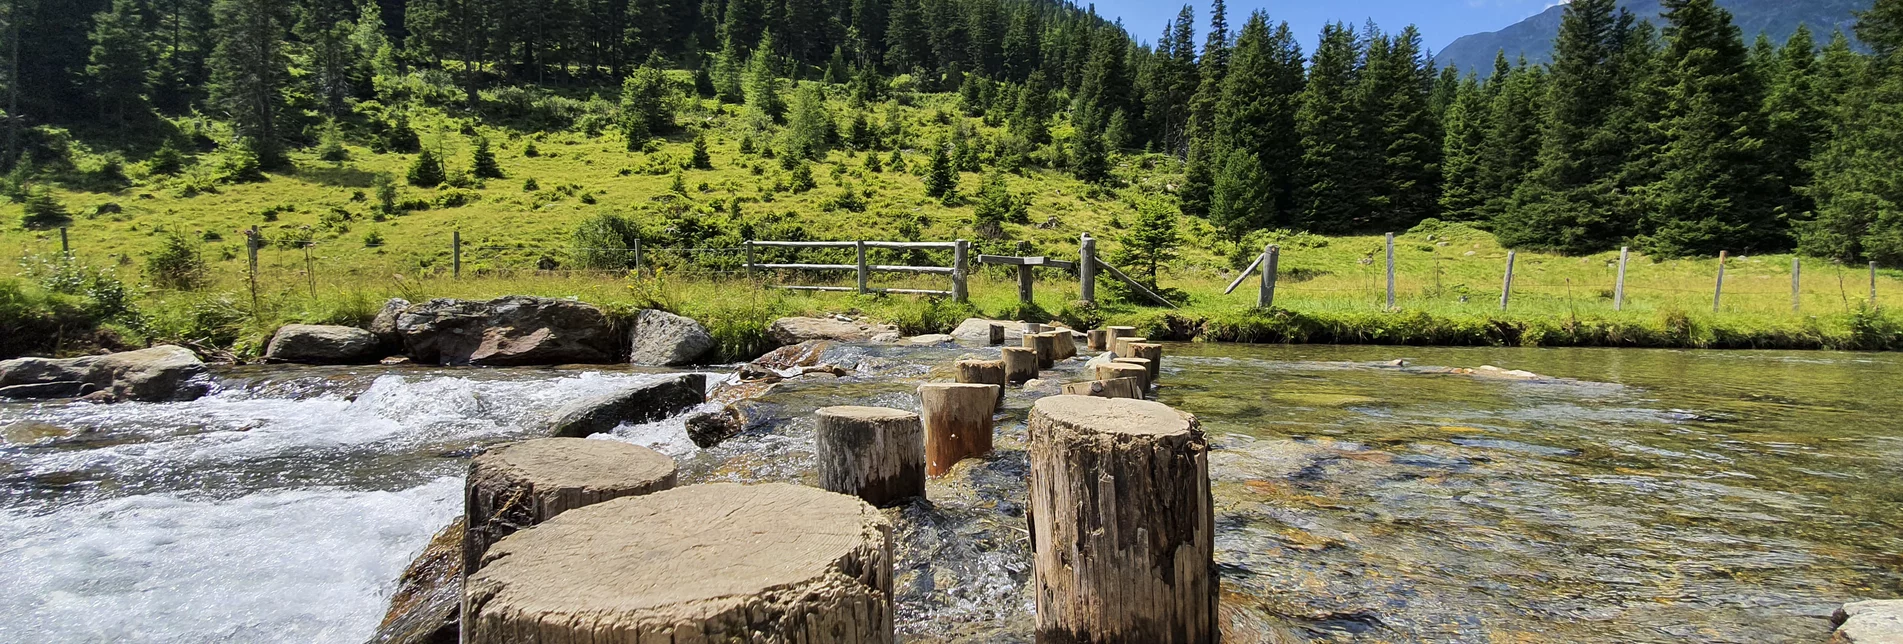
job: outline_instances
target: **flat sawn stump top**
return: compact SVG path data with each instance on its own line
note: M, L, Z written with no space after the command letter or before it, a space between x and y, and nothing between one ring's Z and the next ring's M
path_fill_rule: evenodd
M1160 403L1152 401L1120 398L1113 399L1078 395L1061 395L1042 398L1034 403L1033 414L1075 430L1107 434L1120 434L1150 436L1163 436L1191 433L1192 417Z

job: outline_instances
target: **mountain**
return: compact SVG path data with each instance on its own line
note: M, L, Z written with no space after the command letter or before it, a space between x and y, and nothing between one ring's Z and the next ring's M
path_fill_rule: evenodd
M1717 4L1731 12L1735 23L1743 32L1747 44L1755 39L1758 33L1766 33L1780 45L1801 24L1809 24L1820 46L1827 41L1833 31L1841 29L1848 35L1855 22L1854 12L1870 9L1873 0L1718 0ZM1559 4L1525 20L1497 31L1467 35L1456 40L1437 55L1436 62L1442 66L1455 65L1464 70L1473 70L1483 74L1490 72L1496 53L1503 49L1511 60L1523 53L1532 64L1551 62L1552 42L1558 31L1565 5ZM1642 19L1662 25L1659 0L1623 0L1618 4Z

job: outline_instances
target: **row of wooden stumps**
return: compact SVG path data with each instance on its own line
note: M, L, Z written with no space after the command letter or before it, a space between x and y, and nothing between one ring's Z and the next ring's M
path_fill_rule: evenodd
M466 493L465 578L462 621L464 642L894 642L892 526L877 508L926 495L926 478L944 475L960 461L989 453L1005 387L1034 378L1011 372L1012 355L1053 363L1077 354L1071 330L1039 331L995 361L959 361L957 383L929 383L919 387L919 413L877 407L830 407L818 410L814 452L819 486L719 483L677 487L674 462L656 451L615 441L555 438L526 441L491 450L473 460ZM1079 394L1038 399L1029 414L1029 500L1038 642L1203 643L1217 640L1217 584L1213 562L1213 522L1204 437L1194 416L1142 399L1162 354L1125 328L1093 332L1091 348L1119 356L1096 367Z

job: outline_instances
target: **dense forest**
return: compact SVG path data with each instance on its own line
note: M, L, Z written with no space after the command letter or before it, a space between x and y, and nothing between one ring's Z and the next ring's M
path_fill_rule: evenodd
M1288 26L1257 11L1234 30L1218 0L1200 40L1196 13L1187 5L1152 44L1088 10L1049 0L29 0L6 0L6 193L24 203L28 227L50 225L64 215L45 182L83 189L123 182L127 163L159 176L193 163L216 163L224 180L245 181L282 166L291 147L333 147L344 137L384 150L418 152L407 111L423 104L522 129L576 128L627 137L630 150L675 129L674 96L695 94L731 104L782 158L819 157L837 145L878 151L904 142L878 106L918 92L955 92L964 113L1003 131L907 144L933 146L927 188L943 170L1062 168L1089 182L1116 182L1115 166L1143 154L1179 159L1181 173L1165 187L1184 216L1205 218L1233 239L1264 228L1345 234L1405 229L1429 218L1471 222L1516 247L1586 254L1628 244L1661 257L1789 250L1832 259L1903 265L1903 2L1879 0L1855 27L1871 54L1853 52L1844 34L1798 33L1782 44L1745 36L1711 0L1665 0L1661 25L1639 21L1609 0L1575 0L1568 5L1550 66L1499 58L1486 78L1435 67L1416 30L1329 24L1314 52L1305 52ZM114 151L114 161L78 169L68 151L75 141ZM443 181L425 149L410 183ZM813 87L849 98L849 115L836 116Z

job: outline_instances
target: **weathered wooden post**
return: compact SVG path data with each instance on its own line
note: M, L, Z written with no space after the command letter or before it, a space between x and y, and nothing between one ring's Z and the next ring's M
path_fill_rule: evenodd
M258 254L262 242L262 238L257 226L253 225L245 231L246 246L248 261L248 271L247 276L254 312L258 310L259 305L258 274Z
M752 279L756 277L756 262L755 249L753 240L744 240L743 244L745 251L745 258L749 278Z
M304 257L306 261L306 267L307 281L309 288L309 292L312 299L316 299L316 282L314 268L314 259L311 252L315 242L313 241L307 241L302 244Z
M1801 259L1794 256L1792 260L1791 305L1793 313L1799 312L1800 307L1801 279Z
M1003 324L988 324L988 346L997 346L1003 344L1006 336Z
M1082 302L1095 305L1096 247L1096 240L1088 233L1083 233L1080 238L1080 259L1078 267Z
M928 383L918 387L926 442L927 475L942 476L961 460L991 452L993 440L992 418L997 398L996 385L972 384Z
M1149 343L1132 343L1128 345L1132 353L1130 357L1149 360L1149 382L1156 382L1160 373L1160 366L1163 353L1161 344Z
M1147 338L1131 336L1120 336L1112 343L1112 352L1118 357L1135 357L1128 345L1136 343L1142 343L1147 342Z
M1139 399L1143 398L1138 379L1125 377L1108 380L1095 380L1083 382L1065 384L1062 390L1064 394L1090 396L1104 398L1126 398Z
M1115 361L1104 363L1099 363L1093 367L1092 377L1096 380L1111 380L1119 378L1130 378L1136 380L1139 392L1147 392L1149 387L1148 370L1146 365L1124 362L1120 358Z
M619 497L648 494L676 486L677 469L673 459L647 448L624 442L575 438L543 438L507 444L487 451L471 460L465 488L465 514L467 521L463 539L464 572L469 574L480 568L483 554L493 544L516 531L540 524L566 511Z
M1265 250L1257 306L1264 309L1272 308L1277 277L1279 258L1279 247L1275 245L1268 245Z
M1213 560L1213 517L1205 438L1195 417L1155 402L1065 395L1037 400L1030 415L1030 517L1038 642L1210 644L1218 639L1218 587Z
M1021 339L1022 345L1026 348L1035 349L1039 370L1050 369L1054 364L1056 352L1056 338L1046 332L1034 333L1026 332Z
M1714 313L1719 312L1725 274L1726 262L1728 251L1721 251L1718 260L1718 265L1717 276L1712 309Z
M61 253L63 257L71 258L71 254L67 227L60 227L59 229L61 248Z
M1386 308L1392 310L1395 306L1395 266L1394 233L1386 233Z
M1629 258L1629 247L1622 246L1621 249L1614 295L1615 305L1615 311L1622 311L1624 297L1627 266Z
M925 496L925 455L923 426L917 414L896 409L854 406L835 406L817 409L816 451L820 488L858 497L875 506L884 507L905 499Z
M1039 364L1036 348L1006 347L1001 350L1002 354L1002 359L1005 364L1007 379L1010 384L1021 384L1039 376Z
M1878 310L1877 283L1877 262L1872 261L1867 265L1869 266L1870 286L1870 307L1872 311Z
M1032 266L1021 262L1017 267L1017 272L1020 303L1024 305L1030 305L1034 303L1033 290L1034 275ZM1031 251L1031 242L1021 240L1018 245L1018 252L1021 257L1028 257Z
M630 241L632 256L633 273L638 276L641 275L644 269L643 252L639 239L634 239Z
M1076 355L1076 348L1074 334L1070 329L1060 327L1044 333L1052 337L1054 351L1053 360L1058 361L1070 359Z
M953 284L953 298L955 302L963 303L968 301L968 289L969 265L968 261L969 249L969 242L963 239L958 239L954 243Z
M452 251L453 277L459 278L462 264L462 244L460 238L460 231L456 230L452 232Z
M1008 384L1005 360L960 360L955 363L957 374L957 382L967 384L990 384L998 386L997 404L1002 405L1004 393L1003 388Z
M1502 295L1500 301L1500 309L1503 311L1507 309L1511 293L1513 278L1513 272L1517 251L1509 251L1507 261Z
M1109 332L1107 329L1095 329L1087 332L1087 340L1086 345L1088 349L1094 352L1107 351Z
M468 644L512 644L524 642L698 642L754 641L820 644L889 644L894 641L892 526L881 512L857 498L802 485L713 483L614 500L575 510L494 544L484 568L468 577L463 594L462 635Z
M870 272L867 258L865 241L855 241L857 263L856 267L857 273L857 286L859 294L864 295L869 292L868 288Z

